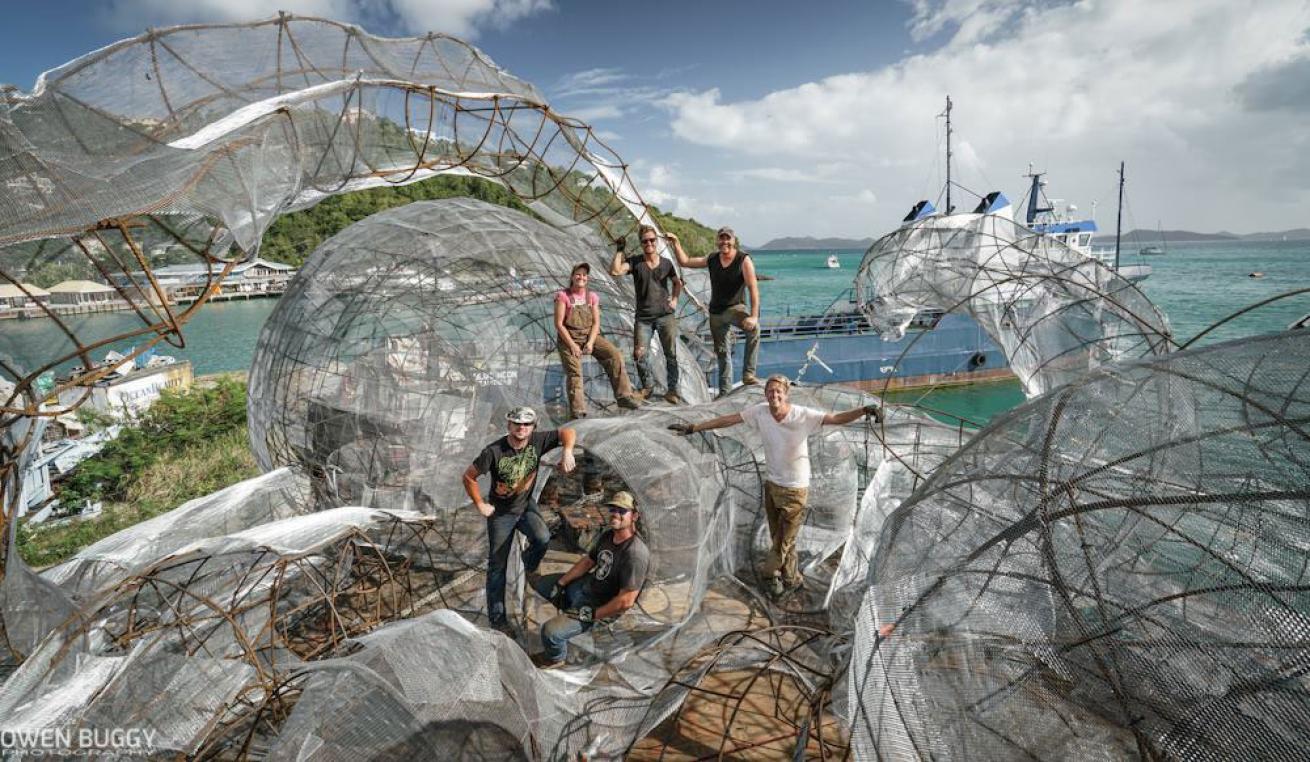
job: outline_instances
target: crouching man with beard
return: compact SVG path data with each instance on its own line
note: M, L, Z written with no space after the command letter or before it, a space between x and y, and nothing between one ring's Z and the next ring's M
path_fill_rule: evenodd
M592 628L596 622L618 617L635 604L648 572L650 558L649 549L636 531L638 517L632 494L620 490L607 501L610 526L598 539L587 555L580 559L566 573L543 576L536 584L536 591L556 606L560 613L543 624L541 631L543 652L533 660L541 669L555 669L566 663L568 641Z

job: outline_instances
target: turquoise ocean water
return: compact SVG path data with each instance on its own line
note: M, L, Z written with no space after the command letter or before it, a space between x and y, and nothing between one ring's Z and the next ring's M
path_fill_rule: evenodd
M1123 254L1121 264L1149 264L1154 272L1138 286L1168 317L1174 336L1182 343L1211 324L1248 305L1294 289L1310 287L1310 240L1257 242L1205 242L1169 244L1167 255L1142 257ZM825 308L851 283L865 252L856 250L754 252L758 272L774 279L761 282L762 311L767 315L805 314ZM893 401L918 403L981 422L1024 401L1016 382L999 382L956 387L895 392ZM1234 320L1199 340L1197 346L1285 329L1290 323L1310 313L1310 293L1271 304ZM826 268L827 255L837 254L841 269ZM1253 272L1264 272L1263 278L1247 277Z
M1126 257L1124 261L1151 264L1154 273L1140 287L1167 314L1176 337L1185 340L1213 322L1249 304L1289 290L1310 286L1310 241L1180 243L1170 245L1168 255L1142 258ZM865 251L861 250L775 251L754 253L758 272L773 279L761 282L762 309L765 315L805 314L820 311L849 288ZM206 305L186 327L184 348L161 346L157 352L191 360L197 375L248 369L259 330L277 303L272 299ZM1023 401L1016 383L992 383L935 390L912 390L895 395L897 401L918 402L980 421ZM70 346L60 330L48 319L0 321L0 351L27 367ZM1279 330L1310 312L1310 295L1303 295L1268 306L1241 318L1202 339L1200 345ZM126 312L67 317L71 329L97 337L112 337L139 326L137 319ZM836 253L841 262L841 269L826 268L826 256ZM132 340L114 344L121 350L132 346ZM1265 273L1261 279L1247 277L1256 271Z

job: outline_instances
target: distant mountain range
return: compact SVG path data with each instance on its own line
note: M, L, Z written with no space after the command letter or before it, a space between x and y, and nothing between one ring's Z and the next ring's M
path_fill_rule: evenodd
M754 247L754 251L785 250L849 249L866 249L873 244L874 238L851 239L843 238L785 237L784 237L774 239L761 246Z
M1163 237L1166 243L1173 242L1244 241L1310 240L1310 228L1297 228L1282 231L1236 234L1225 231L1214 233L1202 233L1184 230L1166 230L1134 229L1123 234L1122 239L1135 245L1158 245ZM755 251L792 250L868 249L875 239L819 238L805 236L776 238L761 246L746 249ZM1102 230L1096 240L1099 246L1113 242L1113 231Z
M1123 234L1123 239L1145 244L1158 244L1162 236L1167 241L1188 241L1195 242L1232 240L1233 241L1310 240L1310 228L1297 228L1282 231L1245 234L1236 234L1225 231L1214 233L1201 233L1184 230L1163 230L1136 229ZM1101 240L1108 235L1112 241L1113 231L1107 233L1103 231L1097 240Z

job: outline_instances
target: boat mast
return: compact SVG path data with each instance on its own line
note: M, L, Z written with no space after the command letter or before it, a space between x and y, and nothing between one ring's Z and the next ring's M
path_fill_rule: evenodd
M952 103L949 95L947 95L944 114L946 121L946 192L945 207L947 216L953 212L953 207L951 203L951 162L952 158L951 141L952 132L951 117Z
M1120 254L1121 234L1124 182L1124 162L1121 160L1119 171L1118 205L1116 225L1115 252L1115 271L1118 272L1120 268Z

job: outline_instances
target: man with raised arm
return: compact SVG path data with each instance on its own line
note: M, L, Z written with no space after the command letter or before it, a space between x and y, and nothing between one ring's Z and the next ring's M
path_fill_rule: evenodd
M566 474L576 467L572 450L577 434L569 428L536 432L537 415L531 407L516 407L506 415L508 434L486 446L463 475L464 486L475 507L486 520L489 549L486 588L487 611L491 626L502 631L509 630L505 602L506 573L514 531L522 532L528 544L521 556L525 572L531 574L535 572L547 550L551 535L532 497L541 456L557 447L564 447L559 467ZM491 477L490 500L484 500L477 483L478 476L489 473Z
M632 495L624 490L614 494L607 502L610 526L597 540L587 554L563 574L543 576L536 584L536 591L556 606L560 613L543 624L541 631L543 652L535 661L542 669L552 669L565 664L568 640L594 627L594 623L617 617L634 605L645 581L650 561L649 549L636 531L638 516Z
M641 225L638 232L642 254L626 258L624 250L624 239L616 240L616 249L610 268L610 274L616 278L631 273L636 297L633 356L636 363L641 388L637 396L648 397L654 392L654 377L649 358L649 347L653 333L658 333L665 360L667 385L664 399L672 404L681 404L683 400L678 393L679 369L677 358L678 321L675 312L682 286L671 261L660 256L657 249L658 235L654 226Z
M675 234L666 235L673 245L678 264L683 267L708 269L711 285L711 299L708 307L710 328L718 366L720 395L725 394L732 389L732 353L731 330L735 325L745 333L746 341L742 383L746 385L759 384L756 375L760 334L759 328L760 300L754 265L748 254L739 251L737 238L732 228L724 227L717 231L717 253L702 257L688 257ZM748 292L750 300L749 308L743 303Z
M773 375L767 379L764 390L766 402L746 407L741 411L694 424L682 423L670 425L669 429L684 435L746 423L757 431L763 443L767 474L764 486L764 505L772 542L772 548L762 570L768 580L767 591L776 598L782 598L799 588L802 583L795 546L798 533L804 522L811 473L807 438L825 425L844 425L867 415L881 421L879 405L872 404L837 413L791 404L789 400L790 382L784 375Z

